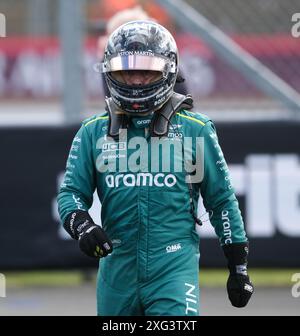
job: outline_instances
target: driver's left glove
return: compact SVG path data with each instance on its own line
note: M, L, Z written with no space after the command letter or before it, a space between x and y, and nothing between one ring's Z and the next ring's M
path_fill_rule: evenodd
M249 248L248 242L243 243L236 243L225 245L223 246L223 250L228 262L229 273L230 272L227 282L227 288L228 296L230 301L233 306L238 308L245 307L250 299L254 291L254 288L247 273L247 259Z

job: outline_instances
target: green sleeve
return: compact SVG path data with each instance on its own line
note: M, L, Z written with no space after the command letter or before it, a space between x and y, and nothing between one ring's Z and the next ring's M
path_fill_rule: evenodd
M204 176L200 186L200 190L206 210L210 212L210 220L220 241L221 245L248 241L247 240L244 225L238 203L230 180L228 167L224 157L223 153L219 144L218 139L214 125L211 121L208 121L203 128L201 132L204 142Z
M75 210L83 210L88 211L92 204L93 200L93 194L96 186L95 179L95 171L92 153L92 147L90 137L84 125L82 125L73 140L67 161L65 175L59 191L57 199L59 214L63 223L69 213Z

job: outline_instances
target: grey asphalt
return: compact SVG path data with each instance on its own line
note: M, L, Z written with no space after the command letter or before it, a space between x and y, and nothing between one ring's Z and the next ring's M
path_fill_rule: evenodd
M96 306L95 289L92 283L77 287L31 288L17 288L19 289L7 288L6 298L0 298L0 316L16 316L20 315L33 316L53 316L51 315L65 316L96 315ZM256 288L256 292L246 308L242 309L232 308L228 300L225 289L221 288L202 288L201 293L201 315L208 316L222 316L227 315L247 316L260 315L267 316L300 315L300 298L293 298L290 288Z

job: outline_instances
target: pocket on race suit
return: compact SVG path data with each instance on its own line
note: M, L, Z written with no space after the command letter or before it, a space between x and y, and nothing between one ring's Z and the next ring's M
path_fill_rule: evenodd
M199 266L199 240L200 239L196 240L191 237L188 238L172 240L162 246L153 247L153 248L149 250L148 257L147 270L148 270L147 274L149 279L158 277L162 277L167 276L171 272L174 274L182 275L183 274L190 274L190 272L198 272Z
M136 240L131 239L131 240L126 241L120 238L112 238L111 240L113 244L113 252L109 255L104 258L100 259L99 270L101 277L106 284L108 286L112 288L121 292L126 292L127 289L136 286L137 279L136 262Z

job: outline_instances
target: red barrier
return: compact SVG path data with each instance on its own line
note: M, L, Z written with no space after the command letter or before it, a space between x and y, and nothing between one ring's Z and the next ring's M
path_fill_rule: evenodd
M0 51L0 97L58 97L62 92L61 59L59 39L55 37L10 37L1 40ZM187 80L187 85L192 94L196 97L210 96L235 97L252 97L260 94L242 75L222 61L214 52L214 51L199 39L191 34L184 33L177 35L177 41L180 54L181 69ZM300 92L300 45L299 40L289 35L279 34L272 35L237 35L232 37L238 44L257 58L296 89ZM91 97L102 98L103 95L98 73L94 71L93 65L98 62L96 55L97 38L88 38L85 42L85 50L82 64L84 71L84 79L87 95Z

